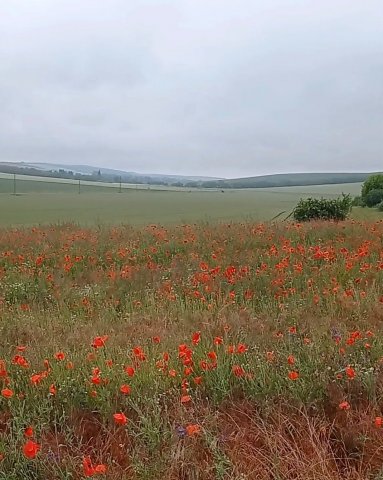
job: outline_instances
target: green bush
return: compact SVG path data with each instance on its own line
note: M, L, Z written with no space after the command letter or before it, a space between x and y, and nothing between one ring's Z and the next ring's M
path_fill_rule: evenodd
M300 201L293 211L293 217L295 220L300 222L314 220L330 220L341 221L346 219L352 208L352 200L350 195L342 194L342 198L332 199L323 199L325 198L318 199L314 198L302 199Z
M368 192L368 193L364 198L365 204L369 207L374 207L383 201L383 189L373 189Z
M371 190L383 190L383 174L376 174L367 178L367 180L363 183L362 188L362 197L366 197Z
M367 206L366 205L365 200L362 196L357 196L353 198L352 202L352 206L363 207Z
M381 202L377 205L377 208L379 212L383 212L383 201Z

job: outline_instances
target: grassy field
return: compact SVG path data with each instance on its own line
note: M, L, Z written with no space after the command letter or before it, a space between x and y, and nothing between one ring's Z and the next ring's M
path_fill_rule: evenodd
M18 195L12 195L13 181L9 178L1 178L0 183L0 225L4 226L41 224L63 222L74 222L84 225L129 223L135 225L158 223L167 224L180 222L246 220L262 221L269 220L284 211L280 218L284 218L290 213L301 197L317 196L329 198L339 196L342 192L356 195L360 192L361 184L351 184L299 187L283 187L263 189L256 189L216 191L177 189L166 190L163 188L124 186L122 193L118 193L118 185L88 183L81 186L81 193L78 195L78 185L64 181L55 182L32 180L18 180L17 187ZM377 212L357 209L354 213L358 219L367 216L379 218Z
M306 225L242 223L158 227L99 227L52 226L0 230L0 480L78 480L91 477L121 480L378 480L382 478L383 404L383 222L347 222L335 224L317 222Z

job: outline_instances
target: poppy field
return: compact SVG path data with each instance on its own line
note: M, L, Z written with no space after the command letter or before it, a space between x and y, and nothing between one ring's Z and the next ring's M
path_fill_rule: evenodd
M327 480L383 478L383 221L349 221L341 223L238 223L98 227L69 225L0 229L0 479L12 480L117 479Z

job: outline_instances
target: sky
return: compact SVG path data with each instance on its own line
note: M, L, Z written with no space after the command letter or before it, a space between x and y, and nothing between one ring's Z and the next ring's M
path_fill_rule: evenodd
M238 177L276 173L318 171L381 171L383 165L383 0L0 0L0 161L12 161L84 164L148 173Z

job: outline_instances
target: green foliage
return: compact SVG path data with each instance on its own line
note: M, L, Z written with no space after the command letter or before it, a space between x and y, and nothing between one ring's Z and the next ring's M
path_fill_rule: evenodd
M383 201L383 189L372 189L374 190L370 190L364 198L365 204L369 207L374 207L376 206Z
M352 206L360 207L364 207L366 206L365 199L361 196L355 196L352 201Z
M379 212L383 212L383 201L381 202L377 205L377 208Z
M366 197L371 190L383 190L383 174L376 174L367 178L367 180L363 183L362 188L362 197Z
M295 220L300 222L314 220L330 220L341 221L346 219L352 208L352 200L350 195L342 194L342 198L332 199L314 199L316 198L301 199L300 201L293 211L293 216Z

